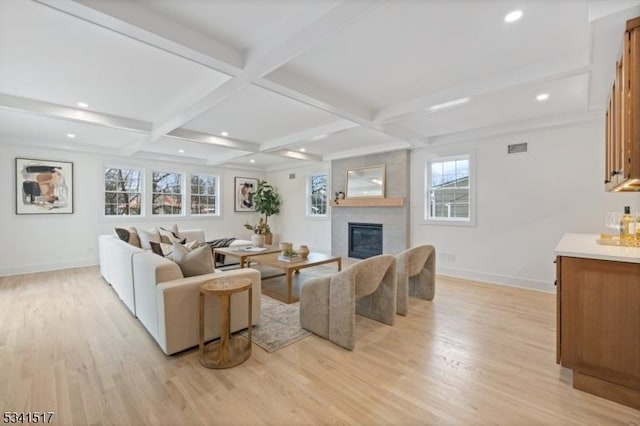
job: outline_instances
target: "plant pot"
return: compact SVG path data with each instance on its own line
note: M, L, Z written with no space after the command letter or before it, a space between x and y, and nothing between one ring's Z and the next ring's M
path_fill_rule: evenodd
M253 247L265 247L265 236L261 234L253 234L251 237L251 242Z
M267 233L269 234L264 234L264 244L268 246L271 246L273 243L273 234L271 233Z
M292 243L286 242L281 242L279 245L280 250L284 253L284 251L289 250L291 250L293 247Z

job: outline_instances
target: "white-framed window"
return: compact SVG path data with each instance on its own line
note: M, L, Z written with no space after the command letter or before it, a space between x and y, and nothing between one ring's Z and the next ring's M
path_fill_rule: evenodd
M326 173L321 173L310 175L307 180L307 209L306 207L307 216L314 217L327 217L328 199L327 195L328 191L328 187L327 184L328 178Z
M112 167L104 167L104 212L105 216L139 216L142 214L143 190L144 186L142 170L134 168Z
M425 176L425 220L429 222L453 224L464 224L471 225L475 224L474 210L473 169L472 156L467 154L434 159L427 161Z
M190 178L190 206L191 215L213 215L220 216L219 199L219 177L214 175L198 174L192 174Z
M172 172L152 171L152 215L181 215L183 212L183 199L182 174Z

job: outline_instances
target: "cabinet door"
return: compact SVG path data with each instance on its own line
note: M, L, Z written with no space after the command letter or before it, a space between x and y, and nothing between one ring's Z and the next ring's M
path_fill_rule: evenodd
M561 333L562 365L587 375L600 378L634 389L640 389L640 278L640 264L562 257L561 272L562 293L561 298Z
M625 178L640 178L640 119L637 118L640 111L640 27L636 27L627 32L625 39L625 47L623 51L623 60L625 55L627 65L624 69L625 79L625 115L624 113L626 135L625 136Z
M556 265L556 363L560 364L562 356L562 336L561 332L562 330L561 321L562 317L561 312L562 288L561 265L561 261L562 257L558 256L555 261Z
M616 62L616 66L615 81L612 90L612 95L614 115L613 123L614 129L614 169L616 181L617 184L621 183L623 179L625 166L625 154L623 130L623 119L622 98L623 92L622 88L623 84L622 79L622 69L620 62Z

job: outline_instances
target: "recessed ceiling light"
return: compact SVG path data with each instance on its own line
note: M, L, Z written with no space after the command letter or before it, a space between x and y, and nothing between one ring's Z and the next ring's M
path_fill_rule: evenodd
M78 103L77 101L77 106L84 108L88 108L89 105L85 102L79 101Z
M523 16L523 12L520 10L516 10L507 14L504 19L506 23L512 23L518 20Z
M256 160L254 159L250 159L250 163L255 163Z
M545 93L541 93L536 96L536 99L539 101L544 101L548 99L549 98L549 94Z
M179 152L180 153L184 153L185 152L184 149L179 149L178 153Z
M72 139L76 137L76 135L71 133L69 133L68 132L67 137Z
M221 131L221 136L225 137L228 136L228 132L224 131L222 133Z
M465 103L469 101L471 99L467 97L464 98L462 98L436 105L430 107L429 110L432 111L437 111L454 107Z
M306 149L305 148L301 148L300 151L301 152L306 152Z

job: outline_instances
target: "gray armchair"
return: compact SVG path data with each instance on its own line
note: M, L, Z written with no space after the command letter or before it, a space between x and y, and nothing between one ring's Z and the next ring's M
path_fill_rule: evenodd
M355 343L355 313L393 326L395 320L397 291L396 276L396 263L394 255L379 255L361 261L331 276L312 279L302 285L300 297L300 321L302 327L347 349L353 350Z
M408 305L408 296L414 296L428 300L433 300L435 293L435 271L436 251L434 247L430 245L421 245L404 251L396 255L397 269L397 313L403 315L407 315Z

